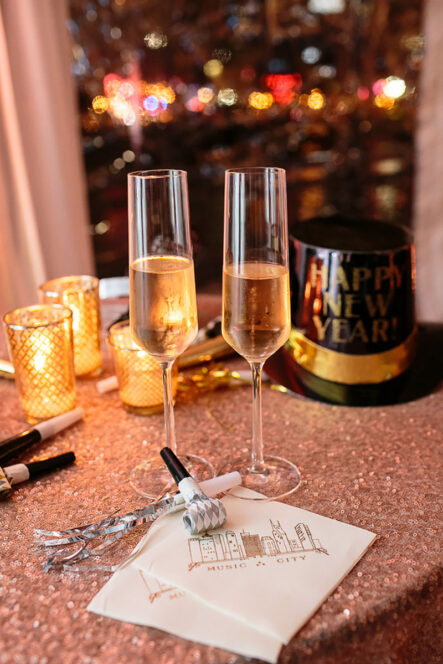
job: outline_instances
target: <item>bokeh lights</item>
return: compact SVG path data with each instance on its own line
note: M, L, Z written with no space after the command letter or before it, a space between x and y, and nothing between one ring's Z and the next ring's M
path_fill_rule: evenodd
M314 88L303 93L303 79L300 72L289 74L265 74L260 79L263 86L267 87L268 91L251 90L241 93L232 87L218 87L214 84L199 87L195 84L187 85L178 77L171 77L170 82L159 82L149 83L144 80L126 79L115 73L106 74L103 79L103 87L104 95L96 95L91 102L92 110L99 116L103 116L107 112L116 120L127 126L137 123L137 118L146 119L143 113L147 113L149 118L168 122L174 120L174 115L161 116L176 100L180 101L176 108L177 120L182 108L195 114L204 111L208 116L218 107L241 107L257 111L266 111L277 105L281 107L306 108L316 111L322 110L327 103L334 102L337 114L351 113L357 103L362 103L371 98L375 106L388 112L395 108L399 99L405 95L407 88L406 82L401 78L393 75L375 80L370 87L361 85L356 88L354 95L340 96L335 95L328 101L327 92ZM213 52L219 55L205 62L203 70L207 78L218 79L226 68L221 59L229 66L232 53L223 53L219 49ZM256 71L250 67L243 67L240 72L240 77L247 86L256 78ZM314 61L314 46L312 51L306 50L310 60Z
M249 95L248 102L251 107L257 110L262 110L267 109L271 107L274 101L273 94L266 92L267 93L257 92L253 92Z
M262 3L258 2L171 3L168 9L160 2L145 12L145 0L71 0L72 70L78 84L85 157L91 200L91 227L106 218L110 225L102 235L91 230L100 251L98 265L121 254L117 275L127 265L121 239L125 223L125 175L128 169L167 168L175 163L188 170L194 184L193 225L206 255L202 262L216 264L219 255L208 248L207 209L218 205L214 218L221 219L220 199L224 168L275 163L287 170L291 215L302 220L340 210L365 217L379 214L408 225L407 212L411 210L413 161L412 143L419 74L425 46L418 7L421 0L384 4L386 11L375 19L376 0L348 4L343 0L299 0L295 2ZM396 196L378 196L375 188L386 184L393 188ZM399 163L395 173L385 169L394 160ZM117 204L109 204L111 189Z

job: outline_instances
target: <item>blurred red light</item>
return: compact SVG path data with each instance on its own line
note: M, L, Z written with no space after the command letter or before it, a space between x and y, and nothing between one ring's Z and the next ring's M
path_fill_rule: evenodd
M385 79L379 79L373 83L372 90L374 95L382 95L386 81Z
M302 77L298 72L293 74L270 74L265 76L265 83L270 89L276 102L283 105L289 104L295 98L295 93L300 90L302 83Z
M192 111L193 112L201 112L203 109L205 105L199 100L197 96L195 96L190 99L189 100L186 105L188 109Z
M117 93L122 82L122 80L117 74L111 73L105 76L103 80L104 91L106 96L109 97L113 96Z
M370 94L369 89L365 86L360 86L357 91L357 95L359 99L363 101L368 99Z

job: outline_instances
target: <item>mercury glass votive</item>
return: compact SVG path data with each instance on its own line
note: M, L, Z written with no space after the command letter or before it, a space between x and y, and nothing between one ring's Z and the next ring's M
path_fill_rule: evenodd
M163 411L163 387L161 366L158 361L134 343L129 323L124 321L115 324L110 328L108 336L108 343L110 347L118 383L120 397L126 410L143 415L151 414ZM172 371L173 392L174 396L177 388L178 374L178 368L174 365Z
M48 419L74 408L76 400L74 365L73 361L72 314L71 309L58 305L36 305L9 311L3 318L10 355L14 366L15 378L22 407L27 421L32 424Z
M102 356L100 346L100 319L99 282L97 278L89 276L67 276L48 281L39 287L39 298L41 303L54 303L61 304L71 309L73 314L74 362L76 376L83 377L99 375L102 363Z

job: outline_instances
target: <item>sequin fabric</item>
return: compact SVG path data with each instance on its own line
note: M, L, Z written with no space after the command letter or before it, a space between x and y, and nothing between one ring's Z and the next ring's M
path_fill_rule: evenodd
M443 390L414 402L389 407L347 408L298 399L263 388L263 428L268 453L285 456L297 463L303 475L303 486L286 502L378 533L379 539L317 612L281 652L279 664L436 664L441 662L441 589L439 531L440 455L443 424ZM163 415L137 416L123 410L117 391L100 397L93 381L78 382L78 404L86 410L85 420L28 452L25 461L74 449L77 457L76 465L17 487L10 498L0 505L0 664L177 664L242 664L253 662L235 654L193 643L157 630L120 622L88 613L85 607L110 575L103 573L42 572L45 553L34 548L33 528L62 529L100 519L120 508L123 513L143 506L143 500L134 494L128 482L129 472L138 461L158 451L163 443ZM230 455L250 448L250 387L241 386L198 396L195 400L177 401L176 420L179 443L183 452L200 453L216 465ZM1 428L3 438L26 427L13 382L0 380ZM116 563L125 557L144 533L145 525L123 539L107 561ZM232 367L245 368L241 360L229 362ZM104 376L111 374L108 362Z

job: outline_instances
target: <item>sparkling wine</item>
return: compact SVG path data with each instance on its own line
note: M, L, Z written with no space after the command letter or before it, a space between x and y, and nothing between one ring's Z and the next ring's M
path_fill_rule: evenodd
M223 276L223 335L227 342L241 355L250 361L264 361L288 340L290 329L289 269L281 265L257 262L245 262L238 268L232 265L225 266Z
M176 256L152 256L134 261L130 270L130 307L132 332L137 343L150 354L163 361L176 359L192 342L196 336L198 328L193 260L189 258Z

